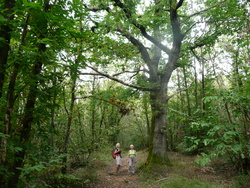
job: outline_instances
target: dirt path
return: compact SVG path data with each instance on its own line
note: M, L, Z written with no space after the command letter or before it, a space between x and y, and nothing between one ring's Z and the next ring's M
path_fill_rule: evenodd
M133 175L129 175L128 172L128 156L126 156L122 158L122 165L120 169L120 172L122 173L117 174L115 173L115 169L116 163L115 165L115 160L103 170L98 172L98 174L100 181L96 183L97 184L91 186L91 188L112 188L116 187L127 188L141 188L140 183L138 179L138 175L136 173Z

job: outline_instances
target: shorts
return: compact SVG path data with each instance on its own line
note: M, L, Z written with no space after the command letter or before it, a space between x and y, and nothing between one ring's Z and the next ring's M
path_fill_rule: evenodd
M121 157L120 156L116 156L116 164L121 166L122 164Z

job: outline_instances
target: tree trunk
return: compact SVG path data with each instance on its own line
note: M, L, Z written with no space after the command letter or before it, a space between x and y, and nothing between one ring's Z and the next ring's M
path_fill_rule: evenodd
M5 19L7 23L0 26L0 39L1 37L0 44L0 98L2 97L3 91L3 86L5 78L6 70L6 66L8 57L8 53L10 48L9 46L11 37L11 32L12 30L10 25L12 20L14 19L14 15L13 12L14 12L13 8L15 4L15 0L6 0L2 3L4 4L3 7L5 11L3 13L4 19Z
M95 126L96 122L96 114L95 109L96 111L96 105L95 100L92 100L91 109L91 129L92 139L91 137L92 146L94 145L96 134ZM96 82L96 78L95 75L92 83L92 91L91 91L94 96L95 93L95 86Z
M7 0L3 1L3 7L5 11L3 12L3 16L5 20L7 23L2 25L0 25L0 39L1 37L0 44L0 99L2 98L3 94L3 87L5 79L6 71L6 67L8 58L8 54L10 47L11 32L12 30L10 26L11 22L14 18L14 16L13 12L14 12L13 8L15 4L15 0ZM0 139L1 148L0 149L1 156L0 161L0 165L4 164L6 159L6 139L2 137ZM0 110L0 122L4 122L4 117L1 115L4 114L4 108L3 108L1 109ZM5 127L0 126L0 131L5 134L9 134Z
M181 34L177 11L178 7L175 5L171 5L170 11L170 15L173 37L172 48L168 55L169 58L166 67L164 74L160 76L160 79L158 83L160 87L160 89L156 91L151 91L150 96L151 100L152 116L152 128L154 132L153 137L153 145L150 162L162 163L171 164L167 154L167 136L166 131L168 128L167 115L168 103L167 105L169 99L167 94L168 92L168 84L170 79L173 72L177 67L177 62L179 58L181 43L183 39L183 35ZM155 78L153 74L150 80L154 81Z
M36 97L37 99L38 84L38 80L37 75L39 75L41 71L42 67L42 63L43 62L39 61L34 66L32 69L33 70L32 75L32 80L35 80L35 82L31 83L29 90L29 95L28 93L27 101L24 112L24 116L21 123L22 127L20 138L20 143L23 150L19 151L15 154L15 158L16 160L12 168L14 174L15 175L10 178L8 185L9 188L13 188L17 187L18 180L21 173L21 169L19 169L23 167L23 162L26 152L26 146L29 142L30 135L31 129L31 125L33 121L33 115L35 107ZM39 49L41 53L45 52L46 48L45 44L40 44Z
M167 114L167 102L166 98L164 98L165 93L164 95L163 91L160 91L156 92L151 92L150 98L151 98L152 118L152 125L153 125L151 129L153 130L152 132L153 140L152 138L153 143L152 152L150 160L150 162L163 163L167 162L168 163L170 162L167 153L167 141L166 143L167 138L167 134L166 130L167 126L167 122L166 118Z
M181 71L177 70L177 80L178 84L177 84L179 92L180 90L178 97L179 95L179 101L178 100L177 103L177 110L179 110L183 109L184 103L183 97L184 99L181 89L182 88L181 83L180 72ZM178 107L181 106L181 108ZM179 102L180 102L180 104L178 103Z
M239 69L240 64L239 57L239 49L237 49L236 53L235 51L235 55L236 59L235 57L234 69L235 81L237 84L238 91L242 94L240 95L244 95L244 89L243 89L244 87L243 82L241 78L241 75ZM247 119L249 119L249 110L247 110L245 106L240 106L239 108L241 109L242 113L242 119L244 126L244 134L247 140L248 136L248 132Z
M51 109L51 120L50 127L51 125L50 130L50 139L51 147L51 151L54 152L54 142L55 126L55 107L58 93L57 91L53 91L52 105L53 107ZM56 78L54 78L53 82L53 86L56 86ZM54 73L56 73L56 68L53 69Z
M187 107L188 116L190 117L191 115L191 108L190 103L189 90L187 89L185 91L186 93ZM186 68L184 67L183 68L184 81L185 87L186 88L188 87L187 82Z
M68 119L67 123L66 134L64 139L63 148L63 153L66 154L68 153L68 144L71 130L71 126L73 117L73 110L75 98L75 94L73 90L72 92L72 90L76 88L73 86L72 85L71 95L71 100L70 109L68 115ZM62 170L61 170L63 174L66 174L67 172L67 157L66 155L63 159L63 165Z
M168 94L168 84L170 79L173 72L177 67L177 62L179 58L181 43L183 39L183 35L181 34L177 11L178 7L173 5L170 10L170 16L171 24L172 28L173 38L172 48L170 52L168 52L168 61L164 70L164 74L159 74L155 77L153 70L150 76L150 81L155 85L159 85L159 90L150 91L151 106L152 112L152 121L151 136L153 137L151 141L153 141L152 147L149 148L149 155L147 161L149 165L153 163L164 163L169 165L171 164L167 154L167 134L168 124L167 120L168 102L169 98L167 94ZM156 66L158 63L154 62L155 58L153 58L152 65ZM159 56L159 52L155 51L155 56Z
M242 62L240 62L239 57L239 53L240 49L238 48L236 52L235 50L235 54L234 73L235 81L237 88L238 92L243 96L245 94L243 81L242 80L240 72L240 66ZM242 118L241 119L243 126L242 132L246 141L249 140L250 136L249 135L249 110L246 105L239 105L237 108L241 110L242 114ZM250 162L249 157L245 157L246 158L239 157L240 163L240 167L243 173L244 174L248 174L248 167ZM248 151L247 153L247 148L246 145L243 151L243 154L246 156L250 153ZM225 110L229 111L228 109Z
M194 69L194 78L195 76L194 80L195 88L194 89L195 103L195 109L199 109L199 107L198 103L199 105L198 100L198 82L197 73L195 59L194 62L194 67L193 65Z
M151 128L149 127L151 127L150 124L149 113L148 98L146 94L144 92L143 97L143 107L146 120L147 130L147 136L150 137Z
M201 85L202 83L201 94L201 99L202 99L205 97L205 63L202 59L201 61L201 65L202 69L201 75L202 73L202 78L201 83L202 81ZM204 101L202 100L201 101L202 114L202 118L205 114L206 107Z
M66 154L68 153L68 144L71 130L71 126L73 117L73 112L75 101L75 92L77 76L77 71L79 63L77 58L75 61L75 65L72 67L71 68L71 78L72 82L71 89L71 98L69 111L67 110L66 110L68 118L67 125L66 134L64 139L63 148L63 153ZM63 159L63 165L64 165L61 170L63 174L66 174L67 172L67 157L66 155Z
M18 52L17 58L15 59L13 71L10 72L12 72L10 76L10 78L8 86L7 97L6 95L7 106L4 119L4 133L9 135L11 134L12 124L12 115L14 108L14 106L17 96L15 96L15 89L17 77L19 72L19 68L20 62L19 58L21 58L21 52L23 44L24 46L25 38L27 33L27 29L29 17L29 15L28 14L26 21L26 23L23 29L21 41L20 46ZM2 152L2 161L4 162L6 161L7 149L7 139L3 138L1 139L3 139Z
M147 158L150 159L150 163L162 163L169 164L170 166L170 161L167 154L167 134L168 124L167 120L168 102L169 98L167 94L168 90L168 84L171 76L175 68L174 64L175 65L177 61L178 57L175 52L174 53L170 55L168 63L168 68L162 78L161 81L160 89L156 91L151 91L150 94L152 113L152 127L153 133L151 133L153 137L153 141L152 154L150 151L151 157ZM178 52L179 48L177 48L177 53L179 54Z

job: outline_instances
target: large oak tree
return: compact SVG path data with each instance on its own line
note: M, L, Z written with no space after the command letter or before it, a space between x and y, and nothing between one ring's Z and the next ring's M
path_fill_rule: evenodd
M230 19L233 15L227 14L227 10L232 5L236 6L238 2L224 1L209 1L205 4L193 7L193 2L187 2L183 0L172 0L164 1L160 0L144 1L133 1L112 0L108 1L90 1L90 4L85 4L85 8L91 11L99 13L97 19L92 18L95 25L91 29L101 40L109 37L115 40L124 38L123 42L128 43L135 47L140 55L140 59L133 60L133 66L138 74L141 73L141 79L143 83L132 84L102 72L96 68L91 68L100 74L130 87L140 90L150 92L150 101L152 113L151 130L151 145L148 158L148 163L155 162L170 162L167 153L167 136L166 131L168 128L168 122L167 118L168 112L168 101L174 95L169 93L169 84L173 71L177 68L186 64L180 61L188 50L196 51L195 49L203 46L213 44L217 37L226 32L221 26L222 21L231 24L232 22ZM215 9L221 10L220 14L228 16L212 20L208 12ZM112 47L112 43L106 44L104 48L99 46L98 53L103 49L111 48L110 52L113 56L117 51L117 47ZM123 46L121 44L120 50L124 52ZM115 60L110 58L109 63ZM129 72L129 69L122 72Z

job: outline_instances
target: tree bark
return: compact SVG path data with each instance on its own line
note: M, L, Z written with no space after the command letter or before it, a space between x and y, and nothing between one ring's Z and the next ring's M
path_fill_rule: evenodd
M30 85L29 92L27 99L27 101L24 112L24 116L21 123L22 127L20 138L21 148L22 146L23 150L19 151L15 154L15 158L16 160L12 168L14 174L15 175L10 178L8 185L9 188L13 188L17 187L18 180L21 173L21 168L23 167L23 163L26 152L26 146L29 142L30 135L32 122L33 122L33 116L35 108L35 104L37 96L38 86L38 82L37 75L39 75L41 71L42 67L42 61L38 61L33 67L32 70L33 70L31 79L35 81ZM41 56L44 51L45 53L46 48L45 44L40 44L39 49Z
M71 69L71 78L72 82L71 89L71 95L70 106L69 111L67 111L68 120L67 123L66 134L64 139L63 148L63 153L66 154L68 153L68 144L71 130L71 126L73 117L73 111L75 103L75 91L76 87L77 73L78 66L79 64L78 59L75 60L75 64ZM63 159L63 163L64 165L61 170L63 174L66 174L67 172L67 157L66 155Z
M147 136L150 137L151 128L149 127L151 127L150 124L149 113L148 98L146 94L144 92L143 97L143 107L146 120L147 130Z
M150 129L154 130L153 133L153 140L152 155L150 159L150 163L154 162L158 163L165 162L169 162L168 156L167 153L167 147L166 143L167 137L166 130L167 126L167 122L166 118L167 114L167 102L165 96L164 98L165 93L163 91L159 91L157 92L151 92L150 97L151 101L152 115L152 123L153 127Z
M201 99L202 99L205 97L205 63L202 59L200 63L201 63L202 71L201 69L202 78L201 83L202 81L201 85L202 83L201 94ZM202 114L202 118L205 114L206 107L204 101L202 100L201 101Z
M195 109L199 109L199 107L198 103L199 105L198 100L198 82L197 73L195 61L194 59L194 67L193 65L194 69L194 81L195 87L194 85L195 88L194 89L195 103Z
M53 95L52 104L53 107L51 109L51 121L50 126L51 126L50 137L51 149L53 153L54 150L54 142L55 126L55 109L54 107L56 104L57 97L58 93L57 91L53 91ZM54 78L53 81L53 86L56 86L56 78ZM53 69L54 73L56 73L56 68Z
M25 24L22 32L22 36L21 41L18 52L17 57L15 60L14 65L13 71L10 72L12 72L10 76L6 98L7 106L5 113L4 122L4 133L10 135L12 130L12 114L14 109L14 105L17 97L15 94L15 90L16 82L19 71L19 69L21 54L22 47L24 44L27 33L27 29L29 17L29 15L28 15L26 20L26 24ZM2 159L4 163L6 161L7 149L7 139L2 138L4 143L2 146L3 151L2 152Z
M190 100L189 93L188 89L185 90L186 93L187 107L188 116L190 117L191 115L191 111ZM186 68L184 67L183 68L184 81L185 87L186 88L188 87L187 82Z
M91 129L92 139L91 141L93 146L96 134L95 126L96 122L96 111L95 113L96 108L96 104L94 100L93 99L91 106ZM96 78L95 75L92 83L92 94L95 94L95 88Z
M6 23L0 26L0 37L2 38L0 41L0 98L2 97L3 91L3 86L5 78L6 70L6 66L8 57L8 53L10 48L9 43L10 45L11 33L12 29L11 28L11 22L14 18L14 11L13 9L15 4L15 0L6 0L2 3L4 4L3 7L5 10L3 14L4 18L6 21Z
M13 8L15 4L15 0L6 0L4 1L3 2L3 7L5 11L3 12L3 16L6 22L5 24L0 25L0 39L1 37L0 44L0 99L2 98L3 94L3 87L5 79L8 56L8 53L10 48L11 32L12 30L10 25L12 20L14 19ZM0 141L1 147L0 152L1 154L0 165L4 164L6 159L6 139L2 137L1 137ZM3 108L1 109L0 110L0 122L4 122L4 117L1 115L5 113ZM9 134L5 127L0 126L1 132L5 134Z

